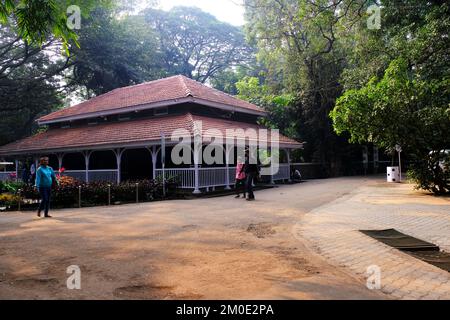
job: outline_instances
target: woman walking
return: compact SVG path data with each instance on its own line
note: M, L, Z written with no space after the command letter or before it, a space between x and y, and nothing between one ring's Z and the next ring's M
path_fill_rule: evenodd
M254 201L255 199L254 193L253 190L253 184L255 183L260 171L259 166L259 162L258 158L254 154L250 152L250 149L246 149L245 152L245 161L244 170L246 177L246 181L245 185L247 193L248 196L246 200L249 201Z
M50 205L51 192L52 186L57 185L58 183L56 176L52 168L48 165L49 161L49 157L42 157L40 160L40 165L36 172L36 181L35 185L38 190L40 194L41 202L37 214L39 218L41 215L41 211L44 210L44 215L47 219L52 217L48 214Z
M242 190L243 194L243 198L245 199L246 197L245 184L246 176L244 170L244 163L241 158L238 158L236 169L236 177L235 188L236 194L235 198L240 198L240 193Z

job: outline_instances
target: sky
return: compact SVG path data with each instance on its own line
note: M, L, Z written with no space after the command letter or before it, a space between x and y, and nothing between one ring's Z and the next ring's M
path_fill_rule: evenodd
M218 20L229 23L236 26L242 26L244 23L244 9L242 5L243 0L159 0L159 5L158 7L164 10L169 10L175 6L194 6L199 8L215 16Z

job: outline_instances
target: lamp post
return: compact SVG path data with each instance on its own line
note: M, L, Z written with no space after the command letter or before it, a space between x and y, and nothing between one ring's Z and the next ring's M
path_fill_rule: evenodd
M402 172L401 159L401 155L402 149L400 145L398 143L395 147L396 151L398 152L399 162L399 177L401 183L402 180Z

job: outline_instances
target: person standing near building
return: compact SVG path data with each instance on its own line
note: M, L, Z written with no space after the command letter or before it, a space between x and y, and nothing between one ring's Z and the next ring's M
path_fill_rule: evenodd
M34 184L35 184L36 174L36 167L34 163L32 163L30 167L30 175L31 183Z
M52 186L57 185L58 183L56 176L52 168L48 165L49 161L49 157L42 157L40 160L40 165L36 172L36 181L35 185L38 190L40 194L41 200L37 215L39 218L41 215L41 211L44 210L44 216L47 218L52 218L49 214L50 202Z
M243 193L243 197L245 200L246 196L246 190L245 186L246 182L246 176L244 170L245 164L242 159L242 157L240 157L237 162L236 171L236 180L235 185L236 197L234 198L240 198L240 193L242 189Z
M253 184L258 176L260 171L259 167L259 163L257 157L251 153L249 149L246 149L245 154L245 163L244 170L246 177L246 188L248 196L246 200L249 201L254 201L255 197L253 191Z
M30 173L26 162L25 164L24 162L22 170L22 174L21 178L24 183L27 184L29 183L30 177Z

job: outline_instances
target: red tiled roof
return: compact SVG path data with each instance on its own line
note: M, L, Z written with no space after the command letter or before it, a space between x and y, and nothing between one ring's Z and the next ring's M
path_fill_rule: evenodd
M174 76L171 77L127 87L116 89L105 94L98 96L74 106L62 109L40 118L38 122L49 122L66 118L81 116L89 117L89 115L105 112L115 111L119 112L133 107L164 102L173 102L174 100L190 98L197 99L250 111L254 112L265 113L262 109L255 105L239 99L215 89L206 86L198 82L183 76Z
M49 130L4 146L0 147L0 154L7 155L22 153L39 153L57 150L70 150L96 148L108 146L120 146L144 144L151 141L158 141L162 131L169 140L172 132L177 129L185 129L192 137L194 133L194 123L201 120L202 126L202 136L206 138L208 129L219 129L225 137L226 129L266 129L263 126L241 122L231 121L224 119L193 115L187 112L187 114L111 123L107 123L89 126L69 128L65 129L61 128ZM280 144L290 145L293 147L300 147L300 143L284 136L279 136ZM265 141L265 137L260 137L260 140ZM237 138L245 138L242 135Z

